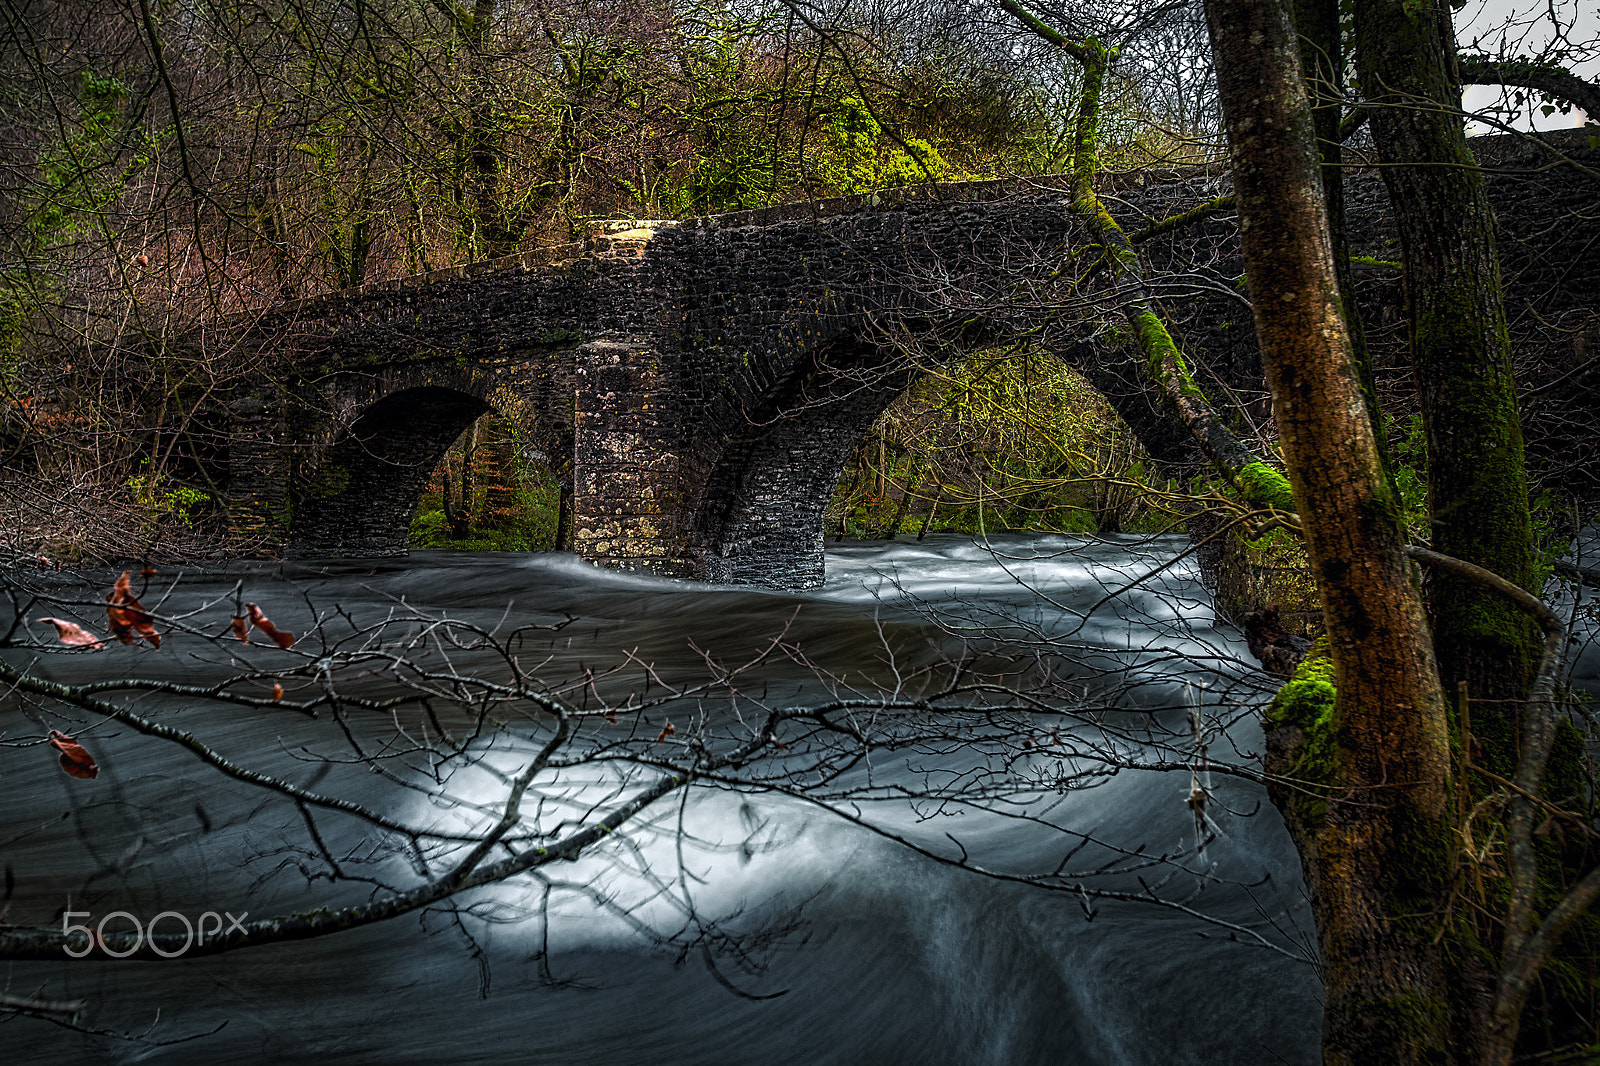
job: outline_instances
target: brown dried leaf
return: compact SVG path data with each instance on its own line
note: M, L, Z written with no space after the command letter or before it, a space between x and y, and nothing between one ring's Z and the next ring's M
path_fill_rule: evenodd
M61 643L70 646L83 646L95 650L101 650L105 643L81 626L73 622L49 617L36 619L39 623L51 623L56 629Z
M135 644L135 635L148 641L155 649L160 647L161 637L154 627L151 617L143 608L131 590L131 573L125 570L117 581L107 603L108 620L113 635L124 644Z
M60 752L59 760L62 769L71 776L83 779L92 779L98 776L99 768L88 752L70 736L55 730L51 730L48 737L49 743Z
M251 621L261 632L283 649L287 649L293 646L295 639L292 634L278 629L273 624L254 603L247 603L246 607Z

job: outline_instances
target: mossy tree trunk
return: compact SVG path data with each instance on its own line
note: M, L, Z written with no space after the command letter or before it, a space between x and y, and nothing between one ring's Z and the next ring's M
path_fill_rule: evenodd
M1465 142L1449 8L1438 0L1356 0L1357 66L1402 245L1414 366L1426 431L1432 549L1481 566L1533 592L1534 556L1522 440L1491 209L1485 194L1483 177ZM1435 643L1447 687L1466 679L1474 700L1519 699L1525 694L1539 657L1538 633L1526 614L1484 586L1454 574L1435 574L1430 591ZM1501 750L1490 755L1503 773L1515 755L1509 727ZM1501 739L1485 730L1486 744Z
M1277 0L1208 0L1207 7L1234 167L1243 242L1263 360L1313 571L1323 597L1329 652L1322 674L1301 673L1276 703L1267 770L1284 783L1275 793L1302 853L1318 929L1325 984L1324 1062L1354 1066L1448 1062L1452 1053L1449 960L1433 935L1451 887L1450 822L1452 782L1447 712L1419 593L1412 582L1398 500L1386 472L1346 328L1324 203L1310 105L1299 70L1298 45L1287 11Z
M1468 149L1458 109L1460 88L1449 7L1435 0L1357 0L1354 7L1358 69L1403 250L1413 363L1426 433L1431 546L1436 552L1475 564L1527 591L1539 592L1521 430L1492 214L1480 170ZM1530 757L1525 744L1519 752L1519 716L1540 659L1540 637L1529 613L1481 582L1452 571L1435 571L1429 589L1435 646L1447 691L1464 682L1473 706L1473 762L1502 777L1522 776ZM1505 979L1518 965L1517 927L1533 921L1531 909L1519 919L1514 907L1511 921L1481 945L1501 956L1496 1008L1488 1018L1480 996L1491 975L1465 960L1483 957L1461 929L1443 931L1446 944L1456 937L1463 970L1457 993L1457 1037L1482 1064L1510 1062L1522 1000L1512 1010L1506 1002ZM1567 871L1548 849L1539 875L1558 899L1581 869ZM1496 785L1480 773L1460 782L1469 807Z
M1459 85L1449 7L1424 0L1356 0L1359 70L1367 95L1377 104L1371 121L1403 246L1415 368L1427 434L1431 537L1434 550L1473 563L1529 592L1539 592L1519 415L1492 218L1481 173L1467 149L1457 108ZM1505 1066L1513 1061L1524 1008L1536 983L1545 1005L1549 1037L1533 1032L1528 1051L1550 1051L1563 1027L1571 1024L1592 1043L1595 1022L1582 1017L1593 996L1560 981L1538 982L1539 970L1555 957L1566 931L1600 895L1600 873L1591 848L1553 847L1535 840L1534 794L1559 801L1587 788L1542 780L1557 728L1541 691L1562 642L1546 643L1539 680L1534 679L1541 657L1532 613L1455 570L1435 575L1430 593L1437 650L1446 684L1465 683L1472 699L1473 763L1503 778L1515 778L1518 791L1501 823L1507 838L1508 870L1497 889L1506 901L1485 941L1497 960L1491 1009L1469 999L1479 975L1467 972L1458 1028L1481 1066ZM1593 968L1592 931L1588 946L1580 938L1567 942L1565 963ZM1463 959L1483 956L1464 932L1451 927L1442 934ZM1466 807L1500 784L1479 772L1461 784L1474 791ZM1568 739L1569 758L1581 764L1581 741Z

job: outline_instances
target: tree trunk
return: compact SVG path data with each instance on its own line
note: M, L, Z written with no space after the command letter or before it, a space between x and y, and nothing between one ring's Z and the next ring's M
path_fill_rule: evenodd
M443 490L443 504L451 538L463 539L470 535L473 518L473 506L475 491L473 481L473 465L477 442L477 422L466 430L463 446L460 482L460 501L458 509L453 503L450 479L447 472L444 477Z
M1364 327L1355 293L1354 277L1345 236L1345 203L1343 181L1343 154L1340 133L1343 115L1345 54L1340 18L1340 0L1292 0L1292 17L1298 36L1301 69L1311 107L1311 115L1321 167L1322 188L1346 329L1374 430L1375 444L1387 470L1389 461L1386 433L1377 399Z
M1432 549L1471 562L1531 591L1534 563L1522 440L1492 217L1480 172L1465 143L1449 9L1435 0L1357 0L1355 11L1360 79L1372 108L1371 124L1403 249L1414 364L1426 430ZM1524 694L1538 660L1539 638L1530 620L1504 598L1465 577L1441 572L1430 579L1435 644L1447 688L1467 679L1473 699L1517 699ZM1497 748L1491 768L1504 774L1516 756L1510 729L1503 738L1486 731L1484 740Z
M917 536L919 542L924 540L933 522L944 492L944 487L941 482L936 489L935 493L930 499L927 511Z
M559 499L553 550L558 551L573 551L573 494L572 483L570 479L558 482Z
M1452 781L1446 711L1422 606L1412 582L1399 504L1383 466L1344 322L1323 198L1309 103L1299 72L1298 45L1286 10L1275 0L1208 0L1207 8L1238 192L1244 253L1266 374L1313 571L1323 599L1331 659L1311 659L1273 705L1267 770L1296 786L1273 791L1300 848L1317 921L1325 985L1324 1062L1352 1066L1449 1061L1450 1047L1450 972L1429 917L1441 913L1450 888L1449 817Z
M442 505L449 535L452 539L464 539L470 531L470 516L455 506L452 484L448 469L442 475Z

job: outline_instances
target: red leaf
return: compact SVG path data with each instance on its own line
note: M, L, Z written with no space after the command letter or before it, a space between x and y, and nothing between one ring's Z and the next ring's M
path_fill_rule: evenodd
M283 699L284 693L281 683L275 682L273 688L273 701L280 701Z
M70 646L84 646L94 650L102 649L104 645L101 640L79 625L70 621L46 617L35 620L42 623L48 622L55 626L62 644Z
M231 619L231 624L233 635L241 642L248 644L249 642L248 619L244 616L233 616Z
M668 721L656 739L656 743L659 743L675 733L675 726L669 721Z
M258 606L247 602L246 606L249 616L255 627L272 640L282 649L288 649L295 643L295 639L290 633L277 629L273 624L261 611Z
M124 644L135 644L135 635L149 641L153 647L160 648L161 637L154 626L150 615L143 608L131 590L130 572L124 571L117 581L112 594L108 599L107 611L109 623L113 635Z
M62 769L71 776L83 779L92 779L98 776L99 769L90 754L70 736L55 730L51 730L48 737L48 742L61 753L59 759Z

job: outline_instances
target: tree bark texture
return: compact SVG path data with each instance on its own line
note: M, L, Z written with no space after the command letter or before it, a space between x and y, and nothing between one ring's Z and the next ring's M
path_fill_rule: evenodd
M1276 0L1208 0L1207 7L1239 202L1243 248L1266 373L1313 570L1323 601L1331 658L1321 660L1322 676L1297 675L1274 706L1275 729L1266 768L1285 782L1274 791L1303 855L1323 958L1325 991L1324 1054L1326 1063L1354 1066L1448 1061L1450 1043L1449 967L1433 937L1450 885L1449 816L1452 784L1447 715L1422 606L1411 577L1398 501L1386 475L1344 323L1308 99L1299 66L1299 46L1286 9Z
M1345 85L1344 75L1346 56L1340 18L1340 0L1292 0L1292 19L1298 35L1301 72L1311 107L1312 126L1315 132L1332 250L1348 338L1373 426L1380 457L1387 469L1389 462L1386 434L1377 398L1363 322L1355 295L1354 274L1345 237L1345 209L1341 128Z
M1415 371L1427 438L1432 549L1477 564L1529 590L1535 579L1530 517L1521 432L1492 216L1480 172L1465 142L1449 9L1435 0L1356 0L1355 13L1359 75L1402 245ZM1435 645L1447 688L1467 679L1474 699L1514 699L1523 696L1538 661L1538 633L1524 614L1492 592L1456 574L1437 574L1430 585ZM1485 734L1496 772L1509 772L1515 744L1508 730L1504 737Z

